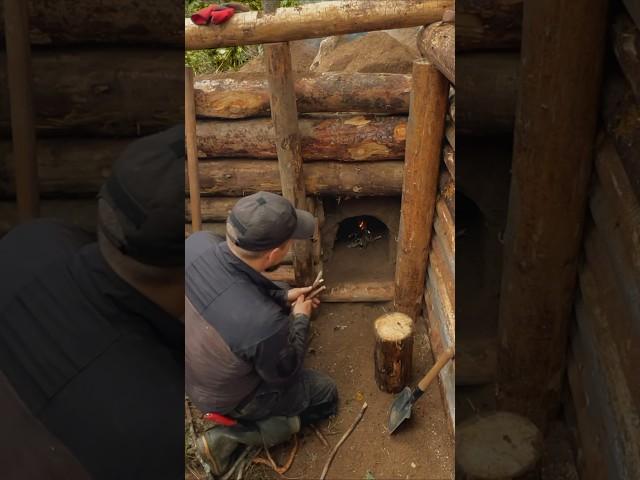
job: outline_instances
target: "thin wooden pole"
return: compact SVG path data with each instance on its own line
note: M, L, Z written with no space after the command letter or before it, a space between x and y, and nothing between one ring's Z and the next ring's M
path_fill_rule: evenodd
M410 110L407 133L401 214L395 277L395 288L394 301L396 310L406 314L415 321L419 310L424 292L428 255L436 197L442 143L447 105L448 83L446 79L432 64L425 60L416 60L413 66L413 85L411 93Z
M498 402L500 408L522 414L537 423L542 430L559 408L565 373L569 326L575 294L577 267L587 203L588 186L593 159L607 16L607 0L539 0L524 2L524 14L521 75L516 122L510 199L505 240L499 315Z
M20 221L25 221L38 216L39 210L38 170L36 152L36 139L33 94L33 83L28 16L28 2L21 0L4 0L5 33L7 58L7 72L10 97L12 139L13 143L13 158L15 167L17 207Z
M274 126L279 170L283 196L288 199L299 209L307 209L306 191L303 174L303 161L301 151L301 144L298 126L298 116L291 62L289 43L264 44L264 54L270 93L270 103L271 115ZM313 279L313 271L310 241L296 241L293 248L295 277L297 285L310 285ZM273 14L277 9L279 0L264 0L265 14Z
M196 119L194 93L194 79L193 70L189 67L185 67L185 127L187 158L187 167L190 201L190 205L192 225L192 231L196 232L201 230L201 222L200 189L197 149L196 124Z

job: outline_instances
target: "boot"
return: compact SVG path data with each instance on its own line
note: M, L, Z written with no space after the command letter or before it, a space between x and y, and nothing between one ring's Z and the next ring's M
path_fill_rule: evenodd
M291 436L299 431L301 425L299 417L289 417L277 416L261 420L250 426L221 426L210 429L197 439L197 447L200 454L211 466L214 475L222 475L227 469L233 453L239 444L251 446L262 446L271 447L288 440Z

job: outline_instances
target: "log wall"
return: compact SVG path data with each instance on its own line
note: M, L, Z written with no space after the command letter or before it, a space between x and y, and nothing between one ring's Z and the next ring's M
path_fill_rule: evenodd
M455 143L448 139L444 143L443 156L434 223L428 260L423 310L434 358L438 358L447 350L455 347ZM440 387L451 430L455 431L455 362L449 362L439 373ZM455 96L451 95L448 119L455 135Z
M581 477L586 480L605 478L640 478L640 386L638 382L637 367L640 357L640 185L640 152L637 147L640 137L640 105L637 93L640 89L640 79L637 74L639 28L631 16L624 12L614 17L610 31L615 57L620 65L623 78L610 74L605 84L602 118L604 126L597 151L589 202L589 210L579 273L579 284L575 302L575 320L573 324L568 359L568 382L571 395L570 408L575 411L579 450L578 458Z
M35 116L40 189L42 198L42 215L56 217L91 230L95 229L95 195L110 171L111 164L130 141L183 122L183 60L184 54L182 6L146 4L131 0L118 0L110 2L92 2L85 0L62 0L52 7L49 2L29 1L30 34L32 46ZM15 168L11 142L9 110L9 95L6 69L0 69L0 219L0 236L16 224L15 205ZM0 26L0 43L4 44L4 26ZM5 54L0 54L0 63L6 64Z

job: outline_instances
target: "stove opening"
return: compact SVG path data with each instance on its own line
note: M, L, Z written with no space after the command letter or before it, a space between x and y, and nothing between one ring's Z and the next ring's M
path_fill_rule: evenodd
M326 265L326 273L325 278L329 281L342 283L346 281L371 281L392 279L393 277L395 259L391 256L389 230L384 222L373 216L367 215L360 215L346 218L339 223L331 256Z

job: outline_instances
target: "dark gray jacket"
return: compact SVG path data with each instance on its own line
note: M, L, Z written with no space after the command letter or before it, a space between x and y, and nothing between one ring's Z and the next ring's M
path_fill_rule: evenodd
M201 411L227 413L250 399L253 393L261 383L285 387L295 379L301 369L306 348L310 318L304 315L291 316L286 300L286 292L236 257L226 244L208 232L200 232L190 236L185 242L185 382L188 396Z

